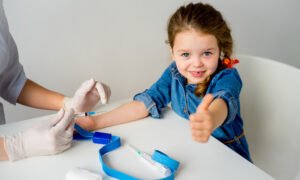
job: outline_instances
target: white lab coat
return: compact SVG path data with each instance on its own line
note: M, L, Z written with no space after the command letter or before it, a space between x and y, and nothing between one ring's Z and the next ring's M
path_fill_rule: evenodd
M20 63L18 57L18 53L16 45L9 31L8 25L3 6L3 0L0 0L0 97L13 104L16 104L19 95L21 91L24 86L27 79L24 72L23 67ZM2 104L0 101L0 124L5 123L4 113Z

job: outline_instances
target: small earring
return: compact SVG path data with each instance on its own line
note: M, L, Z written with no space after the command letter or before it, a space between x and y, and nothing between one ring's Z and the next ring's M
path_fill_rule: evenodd
M224 52L222 52L221 51L220 56L221 62L224 58Z

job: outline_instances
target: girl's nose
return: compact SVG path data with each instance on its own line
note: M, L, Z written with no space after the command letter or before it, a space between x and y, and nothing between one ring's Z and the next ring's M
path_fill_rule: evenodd
M204 66L203 65L203 63L201 58L199 57L195 57L193 60L193 66L198 67Z

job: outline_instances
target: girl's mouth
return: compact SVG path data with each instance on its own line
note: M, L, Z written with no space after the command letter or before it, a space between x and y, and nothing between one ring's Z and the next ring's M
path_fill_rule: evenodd
M190 71L190 73L193 77L198 78L202 77L204 75L205 71Z

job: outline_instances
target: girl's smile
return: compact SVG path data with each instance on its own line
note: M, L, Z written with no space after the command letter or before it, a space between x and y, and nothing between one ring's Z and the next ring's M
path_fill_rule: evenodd
M204 76L205 72L206 71L189 71L189 72L191 75L192 76L195 78L200 78Z

